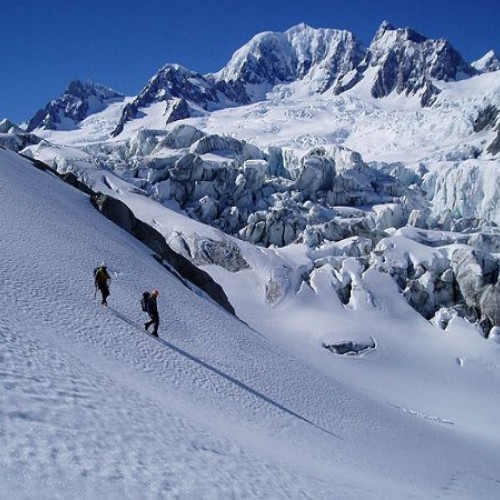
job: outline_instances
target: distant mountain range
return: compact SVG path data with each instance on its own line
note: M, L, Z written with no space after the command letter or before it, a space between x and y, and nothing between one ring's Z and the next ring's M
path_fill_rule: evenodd
M285 32L266 32L258 34L236 52L226 66L218 72L204 75L175 64L167 64L154 75L136 97L123 106L121 117L112 134L118 136L127 122L136 118L140 110L156 102L165 102L164 124L195 116L202 110L210 111L216 109L245 105L265 99L267 92L277 85L299 82L314 93L339 95L363 83L369 90L371 96L378 99L394 94L416 99L424 107L431 106L440 92L435 81L453 81L500 69L500 60L492 50L478 61L467 63L448 41L429 39L410 28L396 28L384 20L368 48L363 47L350 31L331 29L316 29L303 24L294 27ZM123 99L123 95L103 85L73 81L61 97L50 102L27 123L27 132L38 129L57 130L74 127L88 116L101 110L111 102Z

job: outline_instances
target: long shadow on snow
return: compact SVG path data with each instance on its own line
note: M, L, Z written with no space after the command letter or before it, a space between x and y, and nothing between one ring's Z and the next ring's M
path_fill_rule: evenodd
M114 313L118 318L137 329L143 334L147 335L174 351L188 359L213 372L221 377L262 400L280 410L285 412L290 415L338 439L342 439L341 437L307 419L273 400L242 382L214 367L184 350L163 339L154 336L150 334L131 320L115 309L108 306L108 309Z

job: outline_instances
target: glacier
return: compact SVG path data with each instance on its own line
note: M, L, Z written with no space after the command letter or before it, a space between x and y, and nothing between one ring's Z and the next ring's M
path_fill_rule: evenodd
M251 244L276 248L304 244L306 254L320 247L331 248L334 256L357 257L366 269L373 265L379 243L405 227L457 234L441 238L449 245L457 241L492 256L496 265L492 278L483 277L474 292L465 295L449 258L447 268L454 275L449 286L455 293L433 295L439 280L438 272L424 293L412 277L412 269L386 271L397 276L404 297L429 319L449 309L480 325L486 337L497 324L496 314L486 313L484 303L498 303L496 247L500 238L499 169L498 151L500 82L493 63L467 64L446 40L431 40L409 28L396 28L384 21L367 49L362 47L351 33L339 30L322 30L299 24L284 33L261 33L236 52L222 71L205 76L176 65L166 64L135 98L126 98L102 85L72 83L63 97L50 105L68 110L67 93L82 99L76 109L90 109L85 98L110 100L66 130L45 124L39 126L30 145L18 138L15 150L53 166L58 172L71 172L93 189L94 170L112 172L156 201ZM357 71L356 82L345 88L338 84ZM247 88L239 97L226 89ZM18 129L8 137L22 137ZM487 54L485 59L493 62L494 54ZM263 93L253 95L258 85Z
M107 357L106 376L116 376L115 358L126 360L126 382L118 391L144 387L134 380L147 364L145 355L134 358L123 343L118 351L90 332L97 330L140 338L132 297L158 278L176 309L176 323L168 323L165 345L144 347L147 338L135 341L155 360L169 352L210 375L219 413L229 412L231 423L221 442L224 467L248 468L248 476L228 478L217 474L204 486L193 476L196 463L187 451L177 456L183 465L168 486L148 477L146 491L172 495L259 496L330 496L334 490L344 498L398 498L410 494L422 499L439 494L445 476L456 486L456 498L496 498L499 490L493 467L498 430L490 417L498 410L492 397L498 374L498 336L500 332L500 192L500 75L494 53L467 64L446 40L431 40L409 28L396 28L384 21L367 49L350 32L298 25L283 33L260 33L238 51L220 72L205 75L168 63L155 74L137 96L125 96L101 84L72 82L63 96L51 102L26 125L0 121L0 148L4 192L36 192L37 181L44 187L43 199L53 199L52 190L62 198L50 204L80 207L51 215L74 235L93 232L76 221L79 211L115 237L100 253L86 244L92 260L116 261L117 315L107 317L79 312L71 321L71 333L85 331L85 346ZM284 480L262 470L274 470L281 452L270 458L258 417L246 415L248 395L280 412L336 439L342 431L360 439L359 447L324 454L317 438L307 449L321 457L318 469L330 475L332 463L339 472L332 482L317 479L310 457L285 461ZM34 274L33 313L44 321L15 317L6 287L7 327L12 342L19 323L39 333L47 326L52 348L60 339L72 354L74 340L42 309L43 279ZM136 465L126 468L115 455L102 474L91 468L92 492L115 481L138 497ZM28 204L15 212L30 238L49 246L53 228ZM249 465L247 442L242 443L232 418L244 414L258 434L257 461L266 456L266 465ZM191 421L198 393L187 388L198 375L186 377L175 398L177 409ZM230 410L220 382L244 393L241 410ZM6 251L26 260L22 236L15 234ZM151 368L154 379L177 380L176 370L164 372L160 361ZM387 433L394 456L375 465ZM64 475L66 469L56 460L58 468L38 473L39 481ZM22 410L4 415L3 422L23 428ZM351 480L353 461L362 461L361 486ZM31 257L43 273L51 257L42 253ZM403 437L409 434L424 438L410 453ZM299 443L311 434L301 429L289 456L298 457ZM197 423L211 421L210 395L201 398L208 418L195 418ZM80 249L58 239L55 247L78 256ZM148 273L139 286L132 277L148 261ZM13 487L18 483L12 463L3 455ZM48 410L34 403L34 420ZM369 424L375 424L381 431L368 439ZM271 397L268 390L275 377L281 381ZM288 480L308 462L297 483ZM51 442L32 444L44 454ZM208 424L208 432L220 433L224 427ZM78 480L82 488L89 488L85 473ZM139 457L145 453L139 442L133 444ZM158 456L174 445L157 446ZM53 435L55 450L65 441ZM259 473L264 478L261 484L251 482ZM210 325L216 316L225 326ZM139 419L132 406L132 426ZM107 413L102 425L115 421ZM299 385L301 393L295 396L291 387ZM212 357L201 356L207 347Z

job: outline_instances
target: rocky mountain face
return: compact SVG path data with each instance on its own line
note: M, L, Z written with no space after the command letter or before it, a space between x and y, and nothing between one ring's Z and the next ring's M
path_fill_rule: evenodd
M166 123L193 116L196 106L206 110L251 103L265 98L265 93L278 84L290 82L300 79L318 80L319 91L325 91L334 85L362 61L364 54L360 46L351 33L344 31L320 29L316 30L304 25L300 25L284 33L267 32L257 35L247 44L236 52L226 67L216 74L203 75L188 70L178 65L167 65L154 76L133 102L125 107L122 118L113 135L118 135L123 129L124 124L135 117L139 109L155 102L166 101Z
M48 103L45 108L38 111L32 119L28 121L27 130L29 132L41 128L51 130L55 130L74 127L88 116L103 109L109 102L123 98L123 95L103 85L92 83L83 83L78 80L73 80L69 85L61 97Z
M236 52L228 64L215 78L229 83L242 82L247 88L255 84L265 85L264 90L279 83L301 80L310 83L314 92L323 93L331 89L337 95L347 91L366 77L374 80L370 82L372 97L379 98L387 96L394 92L408 96L418 96L423 107L432 104L433 98L439 91L432 83L433 79L447 81L476 74L477 70L465 62L458 52L445 40L430 40L410 28L398 29L384 21L378 30L369 48L364 48L350 32L327 29L314 29L305 25L299 25L283 33L264 33L256 36L246 45ZM264 98L254 93L253 98ZM494 67L492 62L489 68Z
M31 145L37 144L40 142L40 138L33 134L25 131L23 129L6 119L0 120L0 146L17 152Z
M136 118L138 110L157 102L165 102L165 124L196 115L197 110L210 110L246 104L264 99L267 92L277 85L297 81L302 82L314 92L323 93L330 91L338 95L351 89L364 79L369 79L372 97L381 98L393 93L418 97L422 106L431 106L439 91L431 80L447 81L492 70L499 64L494 54L474 67L466 63L457 51L445 40L431 40L409 28L397 29L385 21L380 27L369 47L365 49L349 31L330 29L315 29L303 24L296 26L285 32L266 32L257 35L234 54L226 66L218 73L203 75L177 65L168 64L154 75L133 101L125 105L120 122L113 132L113 136L119 135L127 122ZM54 129L60 128L66 118L73 125L104 106L105 102L122 96L106 87L73 81L60 99L52 101L29 121L28 132L37 128Z
M132 102L127 104L124 108L121 119L112 135L117 136L123 129L126 122L135 118L140 108L144 108L155 102L165 102L165 124L192 116L195 108L200 107L206 109L220 107L229 100L218 90L215 85L202 75L186 69L179 65L167 65L154 76Z
M470 65L466 63L457 51L445 40L430 40L410 28L398 29L384 21L377 32L367 52L366 61L368 67L374 68L376 76L371 91L373 96L377 98L384 97L394 92L408 96L415 95L419 97L422 106L431 105L439 91L432 83L432 79L445 81L456 80L461 76L473 76L477 71Z

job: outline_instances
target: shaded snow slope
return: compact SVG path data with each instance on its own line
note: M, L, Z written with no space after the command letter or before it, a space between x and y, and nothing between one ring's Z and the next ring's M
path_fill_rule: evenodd
M316 302L311 291L303 290L304 302L315 306L303 309L304 336L287 336L285 326L277 338L266 339L180 284L151 257L147 249L93 210L87 197L11 153L0 149L0 196L1 220L0 273L0 375L1 497L9 498L145 498L157 496L167 498L431 498L447 494L457 498L495 499L500 493L498 446L500 434L494 415L498 414L499 345L470 333L470 327L458 320L444 333L433 328L402 303L395 310L396 290L377 273L364 278L372 293L377 290L377 308L370 307L364 293L356 294L354 314L326 314L329 305ZM309 335L321 310L331 322L332 340L372 334L377 347L360 357L338 357L320 346L320 340ZM154 287L160 289L161 343L144 334L140 328L144 317L137 304L142 290ZM109 309L100 307L93 295L91 270L104 258L113 274ZM293 303L280 303L275 318L285 319Z

